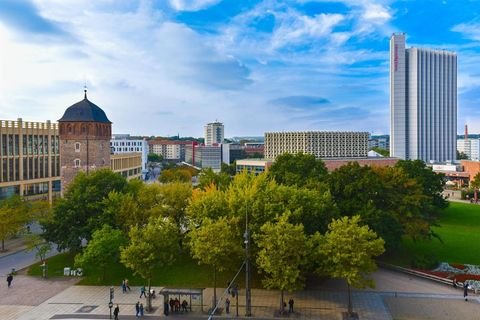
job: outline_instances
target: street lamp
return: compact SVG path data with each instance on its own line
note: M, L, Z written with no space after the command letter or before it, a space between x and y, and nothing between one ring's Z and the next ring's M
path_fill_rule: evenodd
M248 212L246 209L246 227L244 235L245 251L245 257L246 285L246 305L245 316L249 317L252 315L251 312L251 298L250 277L250 259L249 255L250 245L250 241L248 226Z

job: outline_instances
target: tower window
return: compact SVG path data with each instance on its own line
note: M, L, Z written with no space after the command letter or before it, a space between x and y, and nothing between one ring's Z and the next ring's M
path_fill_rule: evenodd
M74 162L74 166L75 168L79 168L81 163L80 160L81 159L75 159Z
M75 145L75 152L80 152L80 145L82 145L78 142L76 142Z

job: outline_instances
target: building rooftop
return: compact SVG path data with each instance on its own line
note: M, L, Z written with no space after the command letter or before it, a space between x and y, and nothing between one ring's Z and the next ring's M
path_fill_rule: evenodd
M85 89L85 94L83 100L78 102L67 108L62 118L57 121L61 122L66 121L75 122L93 122L112 123L107 117L104 111L99 107L87 99L87 93Z

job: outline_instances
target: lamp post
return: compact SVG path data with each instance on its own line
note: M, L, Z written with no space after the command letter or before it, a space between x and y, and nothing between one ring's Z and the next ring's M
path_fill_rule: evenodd
M110 287L110 299L109 303L108 307L109 305L110 315L110 319L112 319L112 311L114 295L114 288L112 287Z
M250 317L251 315L251 298L250 277L250 259L249 255L250 245L250 239L248 227L248 212L246 209L246 227L244 235L245 251L245 260L246 282L246 297L245 316Z

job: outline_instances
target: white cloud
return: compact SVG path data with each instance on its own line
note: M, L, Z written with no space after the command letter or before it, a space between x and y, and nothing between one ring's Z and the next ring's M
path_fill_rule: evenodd
M317 40L322 37L329 38L332 32L333 28L339 24L344 20L344 16L340 14L319 14L313 17L299 14L293 11L290 11L284 14L278 14L277 16L280 26L274 31L271 42L272 48L276 49L287 45L313 41Z
M451 29L452 31L462 33L465 38L471 39L476 41L480 41L480 22L476 23L474 22L470 22L472 23L463 23L456 25Z
M207 8L208 7L220 2L222 0L169 0L170 2L171 7L178 11L196 11Z

